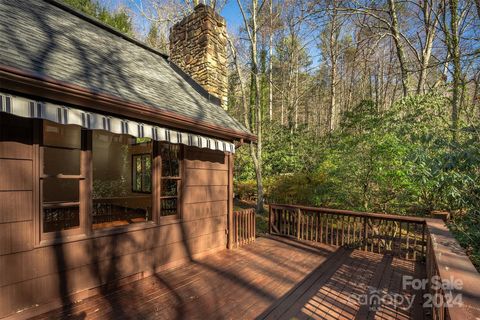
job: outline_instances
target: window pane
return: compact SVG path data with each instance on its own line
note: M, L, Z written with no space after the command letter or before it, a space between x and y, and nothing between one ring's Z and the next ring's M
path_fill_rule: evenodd
M151 140L137 144L138 140L125 135L117 135L101 131L93 131L93 209L92 220L94 229L118 226L152 220L152 194L138 193L142 191L142 156L147 153L150 157L152 150Z
M79 227L79 206L72 206L70 207L44 208L43 209L43 232L50 232L66 230Z
M178 192L177 185L178 181L177 180L169 179L162 179L161 192L161 196L177 196Z
M44 152L43 165L44 166L43 170L44 174L53 175L61 174L70 175L80 175L80 150L60 149L56 148L44 147L43 152Z
M177 205L178 199L176 198L169 198L165 199L161 199L161 216L176 215L177 213Z
M179 167L180 149L180 145L166 144L162 144L160 148L160 153L162 160L162 177L179 177Z
M143 182L143 191L146 192L151 192L151 173L152 175L151 168L151 156L149 155L144 155L142 159L143 161L143 170L142 174Z
M69 125L62 125L58 124L48 121L43 121L43 144L46 146L51 146L81 149L81 128L77 126Z
M64 179L49 178L42 180L43 192L43 200L44 204L53 202L57 203L64 202L79 202L79 181L75 179Z
M134 185L133 183L134 189L133 187L134 191L141 192L142 190L142 181L141 162L141 157L139 156L135 156L133 157L134 165L134 169L133 171L134 175L133 180L134 178Z

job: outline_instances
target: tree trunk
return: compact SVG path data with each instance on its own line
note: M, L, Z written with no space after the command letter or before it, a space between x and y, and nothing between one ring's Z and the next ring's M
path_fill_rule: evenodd
M263 197L262 164L262 112L260 103L259 80L258 72L259 72L258 64L257 39L257 12L258 0L252 0L252 17L251 21L252 25L251 33L252 65L253 71L252 75L255 80L251 82L255 87L251 89L255 90L254 105L256 113L256 126L257 144L255 149L253 142L250 145L251 155L254 163L257 183L257 212L263 212Z
M330 23L329 46L329 53L331 62L330 79L330 98L328 118L328 129L331 133L335 129L336 117L336 94L337 72L337 57L338 59L337 44L338 39L337 35L338 31L337 20L337 11L335 2L332 2L332 15Z
M403 93L404 97L408 95L409 89L409 76L406 64L406 60L405 55L401 41L401 38L399 28L397 15L395 3L395 0L388 0L390 17L391 17L391 30L396 49L396 52L399 63L401 73L401 77Z
M419 78L417 88L417 94L421 94L425 93L425 87L428 69L430 59L434 41L437 24L437 20L433 11L433 8L435 1L424 1L422 9L424 22L425 32L425 43L424 47L422 51L421 62L421 66Z
M451 115L452 127L452 139L454 142L457 140L458 120L459 109L461 89L461 75L460 52L459 42L458 23L458 16L457 12L458 8L458 0L449 0L450 14L450 52L453 65L452 88L452 99L451 103L452 111Z
M270 0L269 5L270 5L269 9L270 19L269 41L269 120L272 121L273 119L273 66L273 62L272 58L273 54L273 0Z
M255 131L257 138L257 142L256 146L252 141L250 144L250 152L254 165L256 175L257 187L257 212L263 211L263 198L262 165L262 111L260 97L260 90L258 61L257 34L258 29L257 24L257 14L258 0L252 0L251 15L249 19L247 17L240 0L236 0L242 14L244 25L249 37L251 53L251 80L250 84L251 98L250 100L252 116L255 114ZM252 92L254 93L252 97Z
M479 71L474 79L474 91L472 99L472 104L475 108L477 106L479 102L480 76L480 71Z

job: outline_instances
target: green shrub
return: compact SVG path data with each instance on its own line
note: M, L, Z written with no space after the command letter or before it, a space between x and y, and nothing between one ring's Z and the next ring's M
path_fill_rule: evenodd
M254 180L247 180L245 181L236 181L234 184L234 188L235 198L242 200L255 200L256 198L257 192L256 181Z

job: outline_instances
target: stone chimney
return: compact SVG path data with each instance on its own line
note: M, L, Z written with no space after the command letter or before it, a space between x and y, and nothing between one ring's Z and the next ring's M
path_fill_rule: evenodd
M194 9L192 13L181 21L173 26L170 31L170 60L178 66L186 73L190 76L210 94L219 99L222 107L227 109L227 67L226 63L227 59L227 49L226 26L225 20L210 7L203 4L198 4Z

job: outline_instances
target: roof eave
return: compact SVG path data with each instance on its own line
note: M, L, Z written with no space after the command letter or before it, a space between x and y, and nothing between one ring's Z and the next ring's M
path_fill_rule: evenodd
M127 117L151 123L173 127L224 139L235 140L243 140L246 142L256 142L256 136L249 133L219 126L203 121L190 118L176 113L160 110L151 106L139 104L100 92L95 92L86 88L56 80L45 76L28 72L0 64L0 88L3 89L73 105L87 108L99 111L121 115Z

